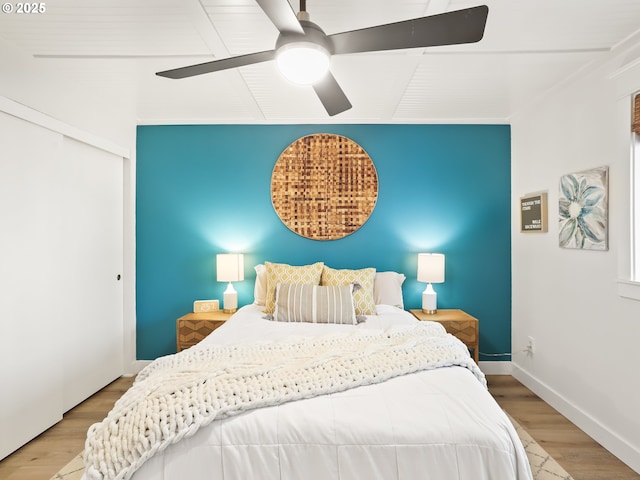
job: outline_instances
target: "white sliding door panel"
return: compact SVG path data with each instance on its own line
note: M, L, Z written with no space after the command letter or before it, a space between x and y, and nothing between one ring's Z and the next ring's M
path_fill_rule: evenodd
M64 135L63 131L77 131L66 126L60 131L56 120L21 106L19 112L12 115L0 110L0 341L0 459L5 457L61 419L63 413L121 375L123 370L123 279L119 278L123 270L123 157Z
M58 278L64 285L64 295L61 299L66 313L67 339L75 347L66 351L64 369L64 410L71 408L122 374L123 344L123 280L119 278L123 270L123 158L69 138L64 138L64 157L65 179L60 185L59 193L63 201L63 229L66 242L61 251L65 266Z
M57 252L61 243L59 231L60 205L56 198L56 184L60 180L63 136L7 114L0 111L0 279L0 390L0 460L62 418L62 371L60 359L64 352L64 339L66 332L59 326L60 266Z

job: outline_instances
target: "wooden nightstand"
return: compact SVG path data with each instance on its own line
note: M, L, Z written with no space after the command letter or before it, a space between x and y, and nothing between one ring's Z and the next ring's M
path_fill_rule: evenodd
M421 309L413 309L409 311L419 320L429 320L441 323L445 328L447 332L455 336L465 344L473 353L473 358L477 364L479 360L479 344L478 321L476 318L459 309L438 309L437 313L433 314L429 314L423 313Z
M196 344L202 340L213 331L224 323L227 319L231 317L232 313L226 313L221 310L217 311L200 313L189 313L181 317L177 321L176 329L177 347L177 351L179 352Z

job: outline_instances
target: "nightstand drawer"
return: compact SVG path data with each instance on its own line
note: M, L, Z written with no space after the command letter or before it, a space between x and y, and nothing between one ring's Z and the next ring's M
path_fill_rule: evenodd
M224 324L232 314L219 311L214 312L194 313L190 313L181 317L177 321L176 329L177 349L178 352L197 344L217 328Z
M418 320L425 321L434 321L442 324L446 331L453 335L465 344L469 350L473 352L473 358L477 364L479 360L479 343L478 320L474 317L459 309L440 309L434 314L426 314L419 309L409 310Z
M438 320L438 322L442 324L448 333L450 333L455 336L468 346L474 346L477 339L477 321L473 320Z

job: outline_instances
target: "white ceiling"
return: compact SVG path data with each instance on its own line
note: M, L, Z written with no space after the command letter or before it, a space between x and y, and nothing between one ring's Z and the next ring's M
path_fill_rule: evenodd
M322 123L507 122L511 115L534 101L557 83L573 75L640 31L640 0L307 0L307 8L312 20L330 34L485 4L490 8L484 38L478 44L334 56L331 69L354 107L330 119L311 88L290 85L280 76L272 62L178 80L157 77L154 72L226 57L273 49L278 32L254 0L48 0L44 14L0 14L0 38L5 42L36 57L38 62L55 62L61 68L80 68L88 73L85 80L96 83L96 88L109 88L115 84L131 88L140 123ZM297 12L299 0L289 0Z

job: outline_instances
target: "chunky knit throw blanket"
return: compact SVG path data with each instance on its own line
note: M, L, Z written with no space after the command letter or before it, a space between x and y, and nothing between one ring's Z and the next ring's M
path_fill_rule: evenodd
M89 429L84 452L85 474L88 479L128 479L150 457L215 420L248 410L345 390L350 388L377 383L401 375L423 370L455 365L466 367L486 386L484 376L470 357L467 348L454 337L445 333L439 325L420 323L414 326L389 330L383 333L355 334L319 337L309 340L191 349L156 360L141 372L132 386L117 402L106 418Z

